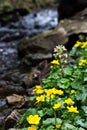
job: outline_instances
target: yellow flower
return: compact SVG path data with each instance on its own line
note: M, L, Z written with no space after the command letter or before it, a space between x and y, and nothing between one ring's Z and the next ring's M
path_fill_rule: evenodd
M71 90L71 93L74 94L77 92L75 90Z
M61 126L61 124L56 124L56 128L59 129Z
M37 102L41 102L39 101L44 102L45 100L45 95L41 95L41 96L36 97Z
M82 42L82 44L81 48L83 48L87 47L87 42Z
M36 84L35 89L33 89L33 92L36 92L37 90L43 88L39 85L37 85Z
M61 90L56 90L56 94L61 95L63 94L63 91Z
M70 98L69 98L65 100L65 103L68 104L74 104L75 102Z
M78 40L74 46L76 47L80 47L82 44L83 43L79 41Z
M75 45L73 46L77 47L86 48L87 46L87 42L83 42L77 41Z
M51 97L49 96L53 94L53 93L52 89L45 89L45 93L46 93L48 97Z
M60 108L62 104L61 102L56 103L58 104L54 104L53 108L56 109Z
M70 106L67 106L68 112L79 113L79 110L78 112L77 107L72 106L68 107Z
M39 124L41 117L38 116L40 115L30 115L26 118L29 124Z
M38 94L42 94L44 91L45 90L37 89L36 92Z
M53 94L50 95L46 95L46 98L50 99L49 100L55 97L54 96Z
M82 59L81 61L80 59L79 66L83 66L87 64L87 60L86 59Z
M32 125L31 127L28 127L28 130L37 130L36 126Z
M51 64L58 65L60 64L58 60L53 60L51 63Z
M51 65L50 68L51 69L55 67Z
M41 89L43 87L40 85L36 85L36 89Z

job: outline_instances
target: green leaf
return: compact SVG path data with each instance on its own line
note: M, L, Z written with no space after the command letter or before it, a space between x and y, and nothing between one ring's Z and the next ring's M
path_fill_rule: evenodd
M55 118L48 118L42 122L44 123L42 124L46 125L50 125L51 124L55 125L55 124ZM57 121L57 123L61 124L62 122L63 121L59 118L56 119Z
M65 126L65 130L67 129L68 130L75 130L76 127L73 125L66 123Z
M69 65L67 68L64 68L64 74L68 76L72 75L72 69Z
M51 130L55 127L52 125L48 125L50 126L40 126L42 127L38 129L40 130Z
M76 123L82 127L87 128L87 122L84 122L84 119L80 119L82 120L77 120Z
M63 88L68 88L70 86L70 82L69 79L65 78L63 78L59 81L61 82L58 82L58 85L59 87L65 89Z
M87 106L82 106L83 111L87 114Z
M31 108L27 110L22 116L19 122L20 125L24 122L26 121L26 117L30 115L35 115L37 112L35 108Z
M28 128L23 128L20 130L28 130Z
M87 81L87 77L84 77L84 81Z
M81 127L77 130L85 130L85 129Z

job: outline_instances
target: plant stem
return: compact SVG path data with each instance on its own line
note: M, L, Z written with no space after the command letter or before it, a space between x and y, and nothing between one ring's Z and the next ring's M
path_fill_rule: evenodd
M54 109L54 113L55 123L56 126L57 122L56 111Z

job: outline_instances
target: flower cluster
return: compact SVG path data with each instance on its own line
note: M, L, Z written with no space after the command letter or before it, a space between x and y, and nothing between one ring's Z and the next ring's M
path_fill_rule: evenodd
M55 88L49 89L42 89L42 86L38 85L39 86L36 85L35 89L33 91L37 94L40 94L38 95L37 95L36 100L38 103L41 102L45 102L46 101L46 97L47 98L50 100L56 96L54 95L62 95L65 93L63 91ZM62 102L55 103L53 106L54 111L55 110L61 107L62 105L63 104L64 104L65 103L65 104L70 105L75 104L75 102L70 98L68 98L65 100L64 101L64 103L63 102L62 100ZM79 112L76 112L76 106L75 109L72 105L71 107L67 106L68 111L70 112L77 113ZM74 94L75 94L75 90L71 90L71 93ZM39 91L43 91L43 93L38 93L38 89Z
M87 41L85 42L83 42L77 41L74 46L74 47L78 48L76 47L86 48L87 46Z
M60 89L53 88L51 89L42 89L42 87L40 85L38 89L37 84L35 88L33 91L34 92L37 94L40 94L36 97L36 101L39 102L44 102L46 98L49 99L55 98L53 97L56 95L63 95L63 91ZM42 94L42 95L41 96L41 94Z
M68 63L67 62L67 58L68 56L66 52L67 52L66 48L64 46L60 45L59 45L55 47L54 50L54 54L53 54L55 58L56 59L57 59L60 64Z
M79 63L79 66L83 66L87 65L87 59L81 59Z

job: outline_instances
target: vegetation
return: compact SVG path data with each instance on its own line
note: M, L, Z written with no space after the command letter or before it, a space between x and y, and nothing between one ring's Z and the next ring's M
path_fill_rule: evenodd
M35 93L35 97L31 97L31 101L35 101L35 107L32 108L32 106L22 115L20 120L18 124L18 128L20 128L23 130L83 130L87 129L87 41L83 42L77 41L73 48L72 49L68 55L65 47L60 45L55 48L54 51L54 55L53 53L55 60L51 61L50 72L48 78L43 79L41 85L36 85L34 90L32 91Z
M3 10L7 11L11 11L12 10L21 8L22 9L23 8L29 10L29 11L38 7L38 8L41 7L45 7L49 5L51 6L53 3L53 6L56 1L57 0L55 0L0 0L0 12L3 12Z

